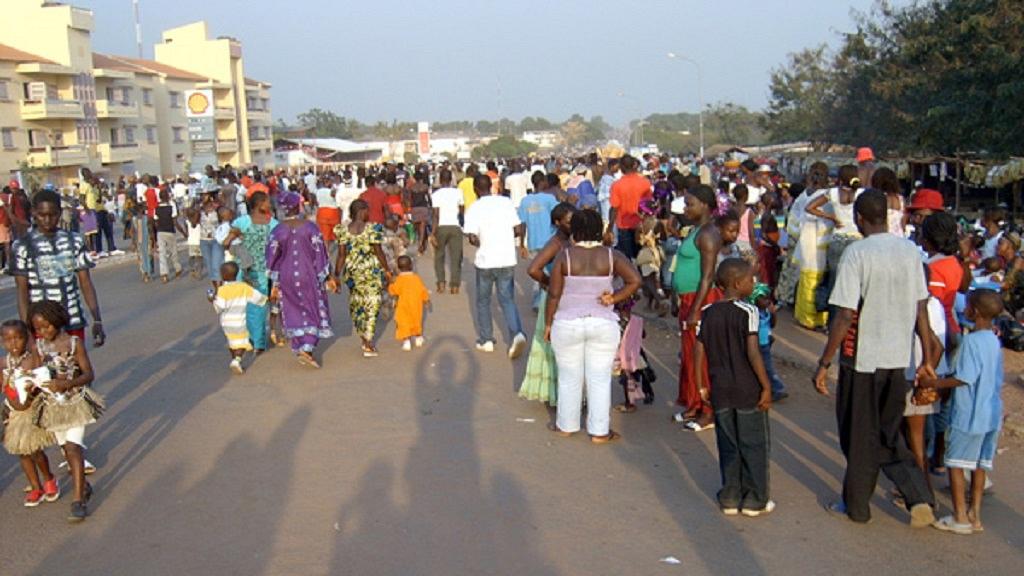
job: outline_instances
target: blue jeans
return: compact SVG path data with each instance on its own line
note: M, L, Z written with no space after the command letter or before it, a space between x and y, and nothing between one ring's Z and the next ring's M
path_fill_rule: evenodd
M492 289L496 288L499 304L502 310L511 340L515 335L523 332L520 317L514 301L514 267L503 268L476 268L476 301L478 328L478 344L494 341L493 332L491 302Z
M636 229L618 229L616 248L631 260L637 257L639 250L639 246L636 241Z
M216 282L221 280L220 269L224 261L224 251L223 247L220 243L213 239L207 240L200 240L200 248L202 257L208 272L208 279Z
M771 353L771 344L761 345L760 348L764 366L771 384L772 395L777 395L785 390L785 386L775 370Z

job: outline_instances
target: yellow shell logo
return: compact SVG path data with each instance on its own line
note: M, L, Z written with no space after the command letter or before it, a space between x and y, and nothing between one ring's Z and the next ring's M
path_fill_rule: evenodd
M189 111L194 115L202 115L206 113L210 104L206 95L200 92L195 92L188 97L187 104Z

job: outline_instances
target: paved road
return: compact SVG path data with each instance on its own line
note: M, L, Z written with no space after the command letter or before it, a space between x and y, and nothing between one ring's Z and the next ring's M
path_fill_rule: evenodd
M878 494L873 525L861 526L827 516L820 505L836 496L842 467L830 402L810 392L807 372L785 368L794 396L773 413L773 491L779 507L771 517L726 519L713 503L718 480L713 434L686 433L668 422L674 395L675 336L653 328L647 341L659 375L657 404L612 420L625 439L611 446L592 446L585 438L557 439L544 428L550 412L514 396L526 362L474 351L469 297L436 296L424 350L403 354L392 337L393 325L383 326L380 358L363 360L351 331L343 296L331 300L339 336L323 345L324 369L318 372L298 366L286 350L271 350L243 377L230 377L222 333L197 281L141 285L131 265L96 271L109 337L109 345L93 352L100 390L111 405L106 417L87 432L91 460L98 464L91 518L77 527L64 523L70 499L32 509L21 507L23 480L15 459L0 455L0 575L214 574L822 574L946 573L954 566L989 574L1016 574L1024 558L1024 495L1016 488L1024 466L1019 443L997 458L996 493L985 503L986 534L965 538L904 527L904 516ZM12 291L1 291L0 316L14 316ZM433 285L430 265L419 265L426 283ZM666 556L678 557L682 566L659 563ZM520 292L525 322L534 323Z

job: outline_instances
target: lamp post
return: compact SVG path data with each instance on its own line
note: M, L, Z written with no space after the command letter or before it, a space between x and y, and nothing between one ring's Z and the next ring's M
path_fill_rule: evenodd
M667 57L672 60L684 61L694 65L696 67L698 80L697 85L699 109L699 136L700 156L703 160L705 151L704 138L703 110L704 106L702 92L702 79L703 75L701 65L696 61L688 57L672 52L668 52Z

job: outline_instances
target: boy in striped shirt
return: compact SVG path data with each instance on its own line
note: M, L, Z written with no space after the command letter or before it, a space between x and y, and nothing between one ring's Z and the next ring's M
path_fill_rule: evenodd
M239 266L234 262L226 262L221 267L221 276L224 282L215 293L210 295L210 299L219 315L221 326L227 339L232 359L229 368L236 374L243 375L242 359L246 351L253 350L246 322L246 311L248 303L259 307L266 303L267 297L245 282L237 281Z

